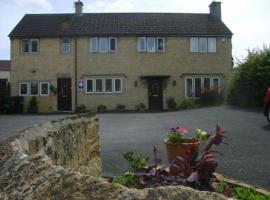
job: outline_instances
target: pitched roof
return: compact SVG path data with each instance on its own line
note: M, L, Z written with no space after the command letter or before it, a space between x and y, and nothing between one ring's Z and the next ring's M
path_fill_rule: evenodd
M9 35L11 38L32 37L54 37L77 36L101 36L105 35L118 36L141 36L139 35L149 36L153 35L158 36L201 36L205 35L226 36L230 36L233 34L224 23L210 14L199 14L177 13L88 13L81 16L74 14L26 14Z
M11 61L9 60L0 60L0 71L10 71L11 69Z

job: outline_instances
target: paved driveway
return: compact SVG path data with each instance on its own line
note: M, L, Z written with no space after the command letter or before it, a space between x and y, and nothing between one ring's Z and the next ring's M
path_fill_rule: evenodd
M44 123L50 121L63 118L71 115L58 114L55 114L51 115L0 115L0 139L5 139L12 135L16 134L16 132L20 130L36 124Z
M261 113L259 109L242 109L231 107L212 107L210 108L203 108L176 112L162 113L128 114L100 114L100 134L102 149L103 169L104 175L119 174L127 169L126 163L122 157L122 154L128 151L133 151L140 152L152 157L152 151L153 145L157 145L160 150L160 156L163 161L166 161L165 146L164 148L163 140L166 136L165 132L171 127L179 125L186 127L190 130L191 136L197 127L213 133L218 122L221 127L227 130L227 141L229 146L224 145L218 150L226 155L223 157L218 156L219 164L218 171L229 177L240 180L269 189L270 189L270 127Z

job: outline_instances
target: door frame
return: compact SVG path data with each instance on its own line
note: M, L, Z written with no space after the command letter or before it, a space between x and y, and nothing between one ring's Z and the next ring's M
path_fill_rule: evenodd
M163 110L163 79L159 78L152 77L154 78L149 78L148 81L148 109L150 110L154 110L159 111ZM154 81L158 81L159 85L159 92L160 96L158 100L160 101L156 104L159 104L158 108L155 107L156 105L151 104L153 100L152 98L150 101L151 96L150 93L150 89L151 85L153 82Z
M60 111L70 111L68 112L72 111L72 79L70 78L57 78L57 110ZM70 86L69 91L70 91L68 96L67 99L70 102L67 104L62 104L62 106L59 104L63 102L61 102L59 96L60 98L60 92L61 90L60 85L61 87L60 81L69 81L69 83L68 83ZM66 106L68 108L63 108Z

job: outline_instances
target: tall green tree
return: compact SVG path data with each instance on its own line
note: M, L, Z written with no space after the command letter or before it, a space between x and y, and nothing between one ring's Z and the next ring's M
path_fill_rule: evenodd
M262 50L250 51L245 61L239 64L239 66L234 69L231 77L229 85L228 98L229 103L236 105L247 106L261 106L262 104L266 89L270 86L270 48L265 48Z

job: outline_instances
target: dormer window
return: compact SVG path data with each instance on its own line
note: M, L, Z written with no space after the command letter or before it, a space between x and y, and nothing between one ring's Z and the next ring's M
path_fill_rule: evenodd
M65 38L61 40L61 52L64 53L70 53L71 49L71 43L70 39L66 38Z
M39 40L37 39L22 39L21 42L21 52L25 53L29 53L30 52L35 53L39 51Z

